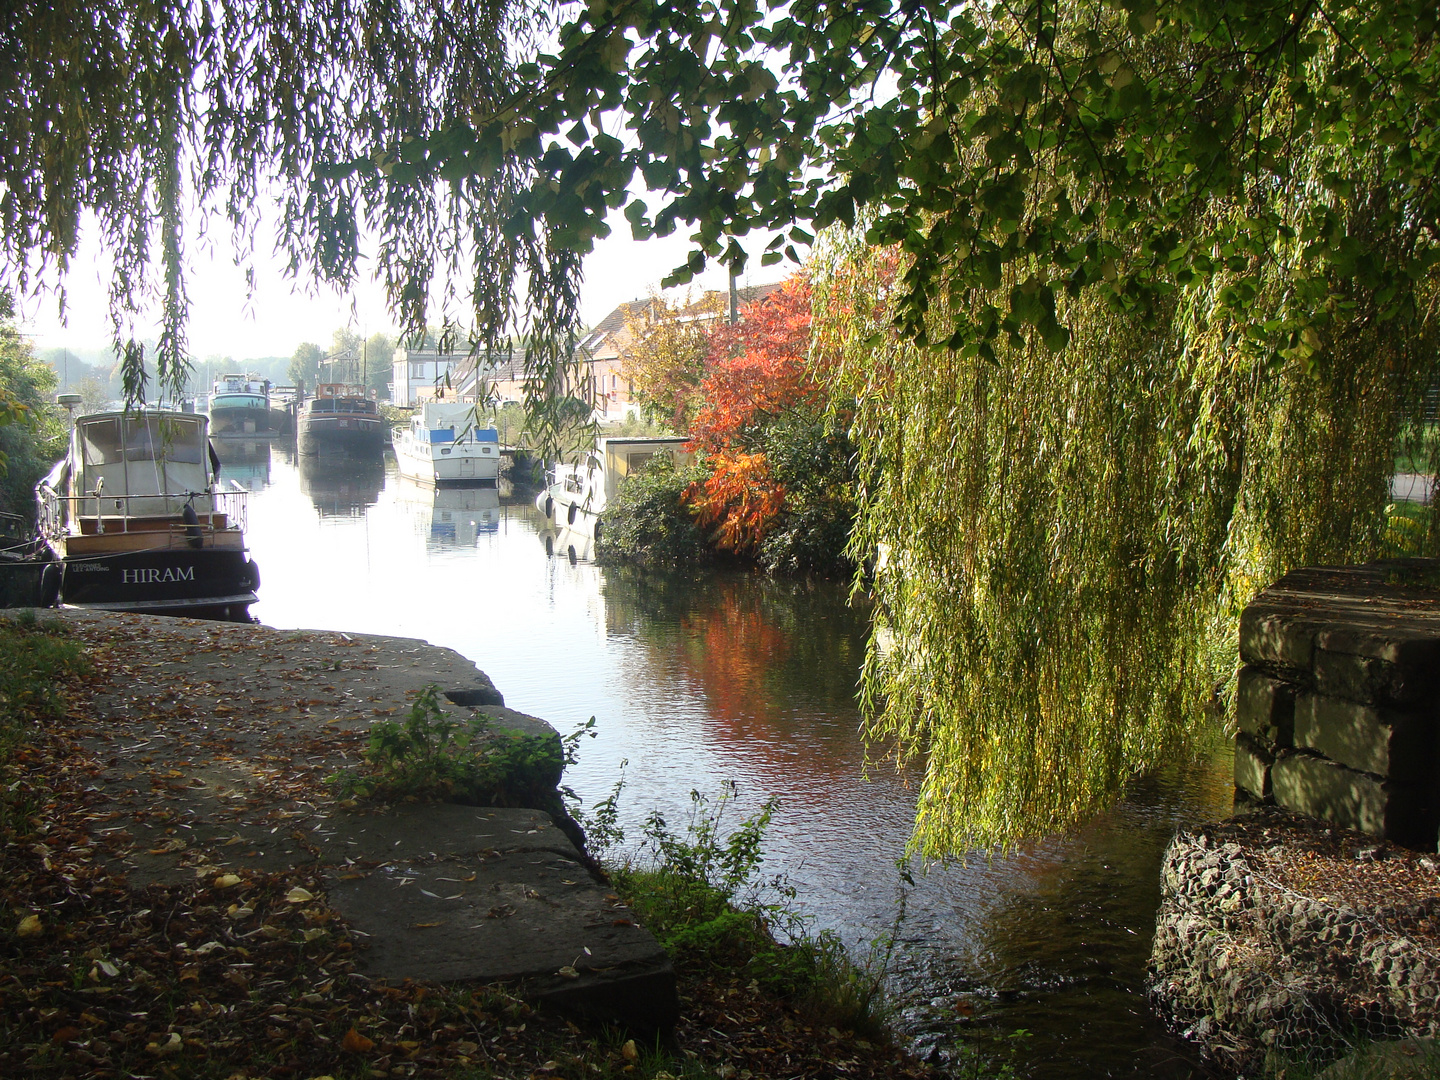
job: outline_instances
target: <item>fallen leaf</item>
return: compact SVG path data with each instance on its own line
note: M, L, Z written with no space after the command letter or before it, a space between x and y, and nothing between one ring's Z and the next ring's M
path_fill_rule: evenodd
M442 925L442 922L423 922L421 923L416 923L412 924L412 928L434 928Z
M171 1032L168 1040L163 1043L154 1042L147 1044L146 1050L156 1056L162 1058L170 1056L180 1051L183 1047L183 1043L179 1034L175 1032Z
M576 968L570 965L565 965L560 968L557 973L561 977L569 979L579 979L579 973Z
M375 1045L373 1041L360 1033L353 1027L346 1032L341 1041L341 1048L347 1052L356 1053L368 1053Z
M638 1061L639 1053L635 1041L632 1039L627 1041L622 1045L621 1052L622 1057L627 1061L633 1063Z
M240 884L242 880L241 876L231 873L227 873L219 876L213 881L214 887L223 889L233 887Z
M39 914L31 914L21 919L16 928L16 934L20 937L31 937L40 935L44 931Z
M289 903L296 904L309 902L315 899L314 894L301 887L297 886L290 889L286 894L285 898Z

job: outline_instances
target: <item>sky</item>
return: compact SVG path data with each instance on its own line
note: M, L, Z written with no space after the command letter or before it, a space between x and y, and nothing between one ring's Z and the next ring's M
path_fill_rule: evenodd
M247 299L243 271L235 265L234 250L222 240L210 240L204 248L192 244L189 250L190 352L198 360L227 357L235 360L292 354L299 343L309 341L328 347L333 330L347 325L367 337L377 332L395 333L395 325L386 308L382 286L368 280L359 281L354 292L341 295L329 290L317 291L284 276L282 260L256 254L256 291ZM73 350L107 349L110 342L107 289L109 263L90 229L82 237L81 249L66 280L66 316L62 321L55 292L22 298L18 304L21 327L38 350L63 347ZM629 225L617 210L610 222L613 231L586 260L581 312L584 323L592 326L622 302L643 297L689 254L690 245L683 232L643 242L631 240ZM747 249L752 257L741 285L775 282L795 267L784 264L761 268L758 261L765 240L753 236ZM725 268L715 265L693 283L690 288L725 289L728 280Z

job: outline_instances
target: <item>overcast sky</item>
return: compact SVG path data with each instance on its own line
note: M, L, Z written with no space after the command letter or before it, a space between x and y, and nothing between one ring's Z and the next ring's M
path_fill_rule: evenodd
M394 333L395 325L387 312L381 287L366 279L352 294L338 296L328 290L308 296L304 285L284 278L280 259L256 259L256 293L247 301L243 275L228 244L213 243L207 248L189 248L191 268L188 287L191 300L190 351L195 358L289 356L302 340L328 346L334 329L349 325L366 336L378 332ZM631 240L629 225L617 210L611 222L613 231L586 262L581 315L588 326L598 321L620 303L646 296L672 268L682 263L691 246L683 233L639 243ZM39 349L58 347L83 350L105 348L110 342L107 291L109 264L94 242L91 229L67 279L67 319L61 323L54 294L20 300L21 328ZM764 240L752 238L746 285L776 281L794 267L785 264L761 268L758 262ZM728 280L723 267L713 266L691 287L724 288Z

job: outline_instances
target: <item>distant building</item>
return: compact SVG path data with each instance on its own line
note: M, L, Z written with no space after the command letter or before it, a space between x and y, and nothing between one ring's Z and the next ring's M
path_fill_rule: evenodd
M441 353L435 350L397 348L393 357L390 395L395 405L412 406L429 400L494 401L497 405L524 400L524 350L480 353L472 356L464 352ZM628 324L642 320L653 302L647 298L620 304L583 336L575 351L581 369L577 393L592 405L592 418L599 423L619 422L638 416L640 409L625 363L633 338ZM729 298L725 291L708 291L690 307L695 314L681 317L709 323L726 317L725 304L716 305L713 300ZM781 287L776 283L738 289L738 302L741 306L763 298Z
M577 349L584 370L583 383L594 410L593 417L599 423L618 422L638 415L640 406L635 397L633 383L625 369L627 356L634 339L629 324L643 320L652 303L648 298L620 304L583 337ZM713 290L706 292L687 309L695 314L680 316L700 322L713 322L727 317L728 292ZM780 283L739 288L737 298L739 307L760 299L780 288Z
M396 348L392 364L391 398L395 404L408 407L432 400L469 401L489 400L502 404L523 399L523 351L489 352L472 355L464 352L440 353L432 349L428 350Z

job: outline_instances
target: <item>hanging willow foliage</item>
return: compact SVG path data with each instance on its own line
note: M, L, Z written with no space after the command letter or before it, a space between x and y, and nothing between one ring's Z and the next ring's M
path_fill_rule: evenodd
M829 237L815 276L816 341L839 365L838 395L855 401L863 506L851 553L870 562L879 629L866 662L864 686L870 734L898 745L900 760L925 759L914 847L935 857L1072 827L1114 801L1128 781L1181 751L1209 724L1234 668L1237 613L1257 590L1294 565L1345 562L1381 555L1397 447L1409 443L1435 473L1440 454L1423 417L1426 392L1439 384L1435 265L1422 257L1432 240L1405 207L1416 205L1385 147L1314 143L1288 125L1295 114L1272 84L1254 134L1281 139L1286 169L1259 171L1198 200L1180 235L1221 236L1266 230L1260 249L1220 250L1205 272L1151 277L1147 303L1127 306L1109 283L1155 261L1143 238L1099 217L1079 241L1094 244L1116 262L1108 281L1055 291L1054 307L1004 333L979 333L1056 272L1064 253L1042 250L1009 261L987 288L962 268L938 276L922 337L946 342L933 347L897 330L895 317L916 259L866 246L852 233ZM1306 249L1318 221L1375 264L1422 266L1406 287L1361 280L1338 259ZM981 231L981 241L1001 245L1025 234L1057 183L1054 155L1038 150L1017 219ZM1310 75L1323 86L1343 50L1332 38ZM988 169L983 143L961 151L958 171ZM1429 508L1425 546L1436 551L1440 516ZM1183 49L1170 49L1153 64L1194 65ZM1183 172L1157 199L1173 199L1189 180ZM1283 353L1275 348L1279 326L1295 331ZM1046 340L1063 327L1068 345Z
M563 381L578 299L579 255L548 224L517 213L516 200L533 178L533 162L499 152L465 170L439 168L419 137L453 126L457 119L500 115L531 86L517 76L513 56L526 56L551 25L551 5L527 0L462 0L416 5L389 0L332 0L289 4L62 0L11 9L0 31L0 262L4 286L23 289L73 260L87 211L95 216L103 245L115 258L111 316L129 396L144 398L144 374L134 319L154 305L162 315L156 360L161 396L179 393L187 376L184 225L193 205L221 212L233 229L242 251L251 251L264 207L278 203L278 246L296 277L347 287L360 268L362 237L376 236L373 267L403 328L424 331L432 282L439 274L447 316L457 301L467 308L482 348L493 348L513 332L532 342L529 371L537 406Z

